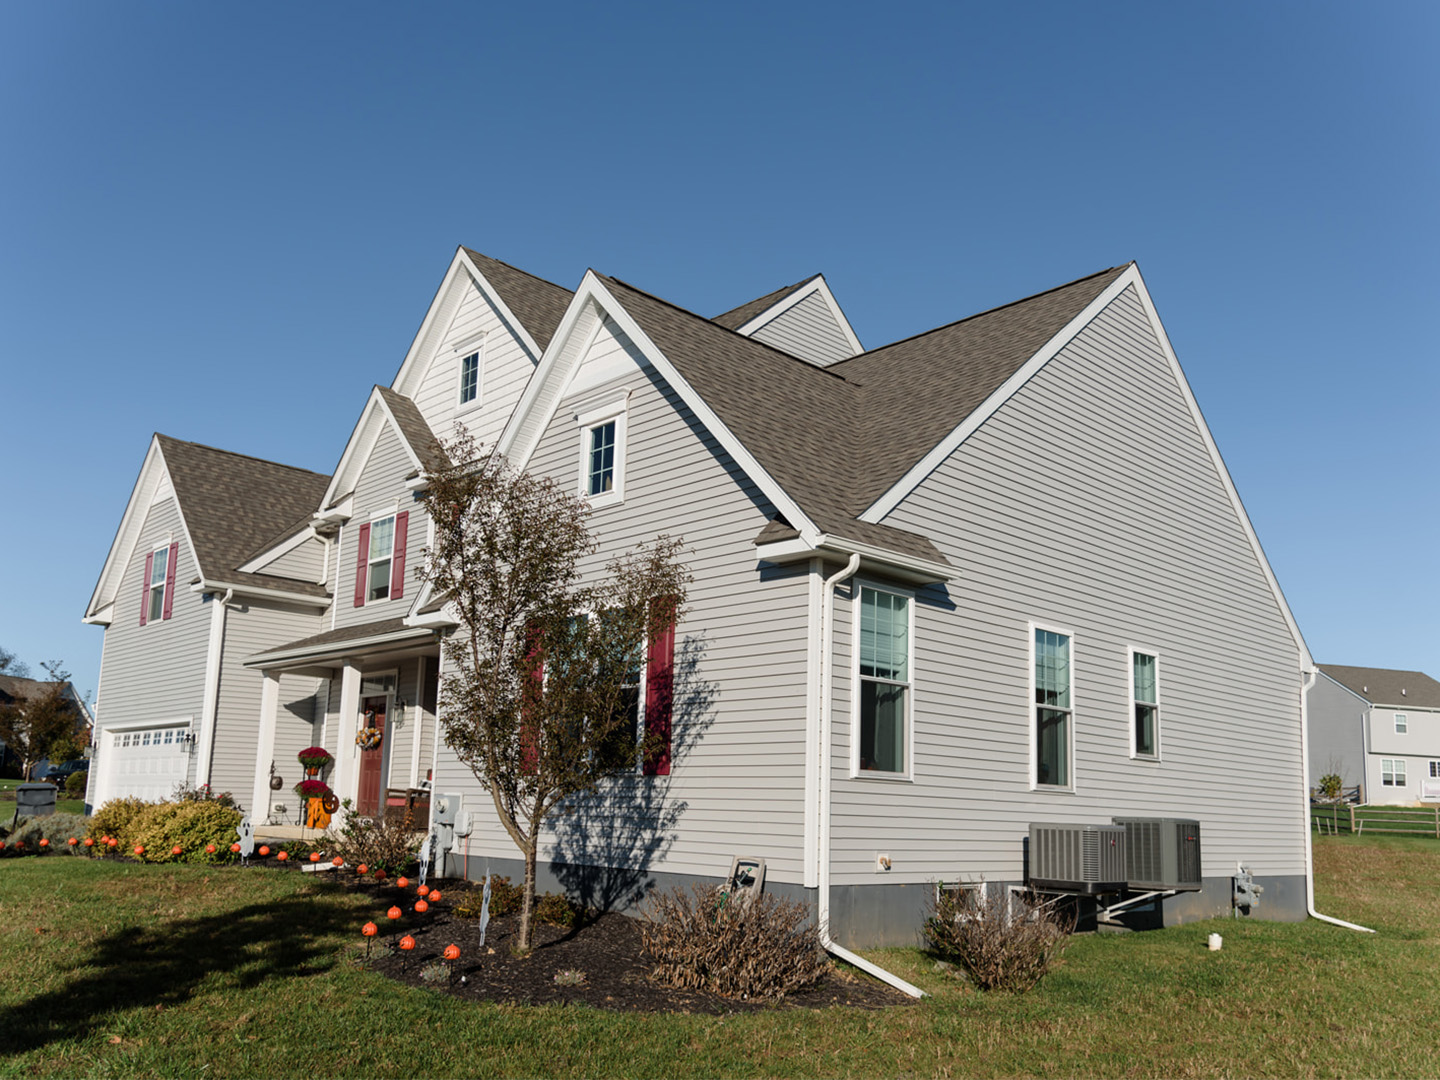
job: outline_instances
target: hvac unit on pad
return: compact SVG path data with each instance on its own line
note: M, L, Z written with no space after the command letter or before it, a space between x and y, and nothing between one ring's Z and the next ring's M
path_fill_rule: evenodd
M1126 830L1124 826L1046 823L1031 823L1029 827L1029 884L1035 888L1091 895L1119 892L1126 888Z
M1199 891L1202 887L1200 822L1192 819L1166 818L1116 817L1111 820L1126 831L1126 880L1130 889L1140 891Z

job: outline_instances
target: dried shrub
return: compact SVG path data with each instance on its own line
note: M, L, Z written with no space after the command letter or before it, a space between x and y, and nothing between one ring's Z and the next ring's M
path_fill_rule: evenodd
M680 888L654 894L645 906L642 936L645 950L655 962L651 975L659 982L682 989L704 989L723 996L780 997L816 983L826 974L829 967L805 904L763 893L747 902L725 895L712 887L695 885L688 892Z
M140 859L146 862L169 863L207 863L231 860L230 846L237 837L236 829L243 816L240 812L212 800L154 804L146 808L129 823L122 835L121 853L127 853L140 844L146 849ZM213 844L217 851L212 854L205 851L206 844ZM176 844L183 848L180 855L171 854Z
M103 837L109 836L118 839L123 846L127 839L127 833L134 819L145 810L157 804L133 797L127 797L109 800L92 815L89 822L88 835L98 841Z
M1056 909L1053 900L1041 902L1035 894L1009 894L1005 889L984 887L971 889L937 889L922 931L931 950L943 959L959 966L979 988L1024 992L1039 983L1069 943L1074 926L1074 916Z
M33 817L21 819L10 840L24 842L27 850L33 853L39 850L39 840L48 839L53 853L69 852L68 838L84 839L89 822L82 814L57 813L46 817ZM81 853L87 849L80 848Z
M397 819L373 819L355 814L349 799L343 802L345 811L344 822L338 833L327 833L322 839L313 842L314 846L339 854L349 865L367 864L371 869L384 869L387 873L396 874L409 869L424 838L416 834L412 814L408 811Z

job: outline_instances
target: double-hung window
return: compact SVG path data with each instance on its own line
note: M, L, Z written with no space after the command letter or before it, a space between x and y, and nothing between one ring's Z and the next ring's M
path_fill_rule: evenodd
M586 476L586 493L592 497L613 492L615 484L616 421L612 420L588 429L588 446Z
M854 766L861 773L902 775L908 772L909 741L908 737L911 679L911 599L905 595L863 586L859 589L858 695L859 699L858 736Z
M460 383L459 401L462 406L475 401L479 398L481 362L481 353L478 349L461 358L460 366Z
M1072 787L1073 697L1072 636L1068 633L1036 626L1032 630L1033 727L1032 732L1033 762L1034 770L1032 780L1035 787Z
M354 606L361 607L370 602L402 598L404 593L405 564L409 511L402 511L373 518L359 526L358 535Z
M168 545L153 552L147 599L147 621L154 621L162 619L169 551Z
M626 396L576 415L581 435L578 491L595 508L624 501L626 445Z
M390 592L391 567L393 555L395 520L393 515L370 522L368 564L369 570L366 600L371 601L387 599Z
M1408 719L1406 713L1394 713L1394 731L1398 734L1406 734L1408 731Z
M1406 786L1406 759L1382 759L1382 786L1402 787Z
M1132 755L1138 757L1159 757L1159 734L1160 712L1158 658L1156 654L1130 649Z

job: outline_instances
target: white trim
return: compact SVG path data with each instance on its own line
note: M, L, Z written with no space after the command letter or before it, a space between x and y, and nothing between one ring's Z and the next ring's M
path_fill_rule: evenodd
M287 666L298 661L303 664L322 664L326 660L342 659L363 652L370 652L387 645L411 643L421 644L434 638L428 627L407 626L400 630L362 638L354 638L294 650L276 651L258 654L244 661L243 666L250 668L278 667Z
M294 550L308 541L318 537L313 526L306 526L298 531L295 535L272 548L266 550L238 567L237 571L246 573L259 572L262 567L266 566Z
M352 491L367 467L387 423L394 431L413 468L420 473L424 471L423 464L408 440L378 386L373 388L347 443L320 505L322 510L315 517L322 518L341 492ZM382 415L376 419L377 412Z
M259 722L256 738L256 752L250 810L252 822L261 825L269 823L271 800L267 763L273 760L279 701L280 673L273 670L264 670L262 674L262 689ZM265 810L263 815L259 812L263 804Z
M386 580L386 595L382 597L371 596L375 585L372 579L374 565L378 560L374 558L371 551L365 551L365 573L364 606L368 607L373 604L392 601L390 590L394 579L395 529L399 511L396 504L386 509L372 511L368 520L370 531L367 538L373 549L373 544L376 525L388 519L392 522L389 554L383 561L387 563Z
M107 734L119 732L157 728L184 726L194 727L194 714L172 719L160 720L149 719L124 721L105 725L99 729L96 736L97 740Z
M203 578L189 587L191 592L200 594L211 593L232 593L238 596L260 597L323 608L329 607L332 597L297 593L251 584L239 584Z
M1076 691L1076 640L1074 632L1058 625L1031 620L1028 624L1028 662L1027 679L1028 691L1026 699L1029 752L1029 787L1031 791L1073 794L1079 791L1075 769L1076 755L1078 705ZM1037 630L1065 636L1069 643L1069 720L1067 736L1067 768L1069 781L1066 785L1038 784L1038 732L1035 675L1036 661L1035 640Z
M1395 711L1392 713L1393 719L1393 734L1408 734L1408 712Z
M215 726L217 721L219 689L229 594L214 595L208 643L200 731L196 747L195 787L210 783Z
M627 428L628 424L628 391L625 399L600 409L594 409L575 416L579 429L579 465L576 492L588 502L593 510L624 503ZM613 458L611 472L611 490L591 494L590 489L590 459L593 449L594 432L610 423L614 423Z
M423 722L424 710L422 705L428 656L422 654L417 659L417 670L415 700L411 708L415 717L411 753L408 787L412 789L418 787L418 773L421 756L421 739L423 732Z
M808 594L807 617L805 744L803 847L804 888L818 887L819 808L818 797L821 764L819 745L821 704L820 673L822 669L821 644L821 619L823 608L823 560L812 556L808 566Z
M800 537L755 545L758 560L780 564L818 557L847 558L852 554L860 554L865 561L867 569L874 569L890 576L917 583L943 583L954 579L959 573L952 566L901 554L890 550L826 534L820 534L813 543L804 537Z
M1321 669L1317 667L1316 671L1319 676L1324 678L1346 693L1351 695L1364 704L1367 709L1373 707L1369 699L1351 689L1347 686L1327 674Z
M771 307L766 309L738 328L736 332L749 337L814 294L819 293L829 309L835 321L852 349L851 356L858 355L864 351L862 346L824 278L822 273L810 282L802 286Z
M851 779L890 782L914 782L914 729L916 673L915 668L915 592L911 590L857 576L852 580L851 603L851 649L850 672L851 677L849 751L849 775ZM906 683L904 726L905 752L904 768L898 773L879 770L864 770L860 769L861 683L860 665L861 641L861 592L865 589L902 597L907 601L907 669L909 677ZM892 680L874 680L889 685L902 685Z
M1128 695L1127 721L1129 732L1129 756L1133 759L1159 762L1162 758L1161 732L1163 724L1163 714L1161 679L1161 655L1159 650L1145 646L1126 645L1126 664ZM1137 734L1135 724L1135 706L1140 703L1136 701L1134 678L1134 658L1136 654L1151 656L1155 662L1155 719L1153 735L1155 746L1154 754L1141 754L1137 747Z
M354 739L358 729L361 670L356 662L347 658L342 666L340 703L337 711L335 760L336 764L333 790L342 801L349 799L354 806L358 785L358 770L356 763L358 752ZM342 806L337 826L343 826L345 814Z

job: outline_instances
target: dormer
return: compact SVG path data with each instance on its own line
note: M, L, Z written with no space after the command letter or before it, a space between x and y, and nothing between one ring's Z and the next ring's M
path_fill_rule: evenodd
M716 317L712 321L821 367L858 355L864 350L821 273L801 282L781 289Z

